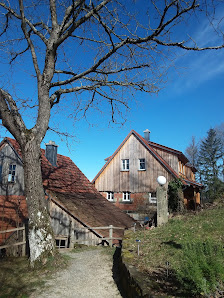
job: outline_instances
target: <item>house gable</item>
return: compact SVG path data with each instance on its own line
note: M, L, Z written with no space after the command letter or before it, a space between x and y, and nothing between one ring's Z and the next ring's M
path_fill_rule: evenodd
M84 234L89 234L89 227L94 226L107 226L111 225L126 228L131 227L135 221L132 218L125 214L119 209L108 202L97 190L94 186L81 171L72 161L69 157L57 154L57 167L53 166L47 159L45 155L45 150L41 149L41 164L43 184L45 190L46 198L49 204L54 233L71 233L71 228L76 229L72 231L79 234L78 230L82 227L86 227ZM26 200L23 191L21 193L13 191L9 192L10 183L6 180L8 192L4 192L3 183L0 188L2 192L0 196L0 230L5 230L17 226L23 222L28 218ZM11 183L14 188L17 183L24 180L24 175L20 149L18 144L15 140L7 138L0 145L0 153L4 154L4 162L10 163L15 161L19 169L15 182ZM91 233L95 235L93 237L98 244L100 241L99 237L108 236L108 232L105 230L98 232L91 229ZM6 240L4 237L0 237L0 244ZM72 220L72 226L69 225ZM87 236L81 235L85 238ZM7 170L6 178L8 174Z
M131 192L136 192L155 191L157 184L156 180L159 175L162 175L166 177L169 182L173 177L177 179L181 177L184 185L191 185L201 187L199 183L195 182L192 173L191 167L187 166L186 165L188 176L179 176L179 167L178 162L187 163L188 161L182 152L146 140L136 132L132 130L112 156L108 158L106 163L100 171L92 181L99 191L117 191L121 192L127 190ZM121 168L120 166L121 160L126 158L132 159L134 172L131 169L131 163L130 166L130 170L125 173L121 173ZM137 171L138 166L136 164L140 158L145 158L148 165L150 166L151 172L146 170L147 173Z
M0 195L3 196L17 196L15 195L20 196L24 195L24 177L23 166L22 161L20 157L14 149L12 145L9 143L7 139L0 144L0 158L1 180ZM10 177L9 176L10 172L14 176L12 180L14 181L8 181ZM15 171L12 173L12 166ZM11 167L11 172L10 169L10 165Z
M94 179L95 187L100 191L111 191L122 192L129 191L133 193L142 192L146 192L150 190L155 191L157 184L156 180L159 175L163 175L170 180L173 174L172 171L167 170L167 165L165 161L161 162L156 152L146 144L143 141L138 134L132 131L111 157L101 171L99 176L98 174ZM122 160L127 159L129 160L129 171L123 171L121 167ZM146 169L144 170L139 170L139 160L144 158Z

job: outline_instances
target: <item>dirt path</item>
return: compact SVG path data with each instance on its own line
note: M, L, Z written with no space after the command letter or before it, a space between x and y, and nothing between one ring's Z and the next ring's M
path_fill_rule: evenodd
M113 266L111 258L102 251L102 249L98 249L96 250L91 250L74 253L67 253L71 258L69 267L67 269L56 274L54 278L47 282L45 286L41 291L37 291L30 296L33 298L47 298L45 297L58 298L62 297L65 298L97 297L108 298L122 297L113 279L112 266Z

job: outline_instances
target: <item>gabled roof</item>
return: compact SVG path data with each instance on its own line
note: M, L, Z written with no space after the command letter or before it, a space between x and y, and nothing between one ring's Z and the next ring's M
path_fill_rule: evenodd
M151 141L149 141L148 144L152 147L156 149L159 149L178 156L179 159L185 163L189 162L189 160L187 158L182 152L172 148L164 146L165 145L158 144Z
M52 201L66 211L68 210L71 216L73 215L75 219L84 223L86 227L107 227L112 224L113 226L118 227L129 228L133 225L135 221L121 210L110 202L105 199L100 193L80 193L66 194L54 192L53 194ZM100 230L96 229L95 232L105 237L108 236L108 230ZM123 230L114 230L114 234L118 237L121 237L123 234Z
M122 147L129 138L133 134L139 141L156 159L174 178L181 178L184 185L194 185L199 187L203 186L202 185L194 181L180 177L178 173L159 155L155 149L156 148L163 149L161 150L167 151L179 156L181 160L185 159L185 162L188 162L188 160L181 151L176 150L168 147L145 140L142 136L137 133L136 131L132 130L117 149L112 156L110 156L105 164L92 181L93 184L96 180L112 160L114 157Z
M94 186L74 163L70 158L59 154L57 154L57 167L52 166L45 156L45 150L41 149L42 156L41 157L41 164L43 183L46 192L51 195L52 198L56 198L56 201L64 206L64 208L70 212L76 218L86 226L104 226L111 225L123 227L125 228L133 226L134 221L131 217L122 212L119 208L115 206L101 195ZM19 144L14 140L10 138L5 138L1 144L6 141L21 158L21 152Z

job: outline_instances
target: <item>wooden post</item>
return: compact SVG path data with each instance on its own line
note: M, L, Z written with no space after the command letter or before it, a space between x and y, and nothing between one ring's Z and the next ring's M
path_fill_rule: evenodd
M112 248L113 240L113 238L112 240L113 236L113 225L109 225L109 244Z
M22 236L22 241L25 242L25 244L22 245L22 256L25 256L26 255L26 237L25 224L23 224L24 229L23 229L22 233L23 237Z

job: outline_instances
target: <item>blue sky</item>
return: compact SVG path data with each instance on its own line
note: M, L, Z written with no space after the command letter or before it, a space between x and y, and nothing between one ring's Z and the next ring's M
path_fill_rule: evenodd
M158 143L171 147L184 152L190 142L193 135L198 139L203 138L208 130L212 127L219 125L224 121L224 102L223 98L224 94L224 85L223 81L224 73L224 49L217 51L191 52L177 51L177 58L173 66L168 73L168 78L164 88L160 91L158 95L152 95L144 93L136 93L135 100L130 102L130 109L126 117L126 121L124 125L109 125L109 118L107 112L101 113L97 113L94 109L88 112L88 122L83 119L75 123L71 117L67 118L66 115L69 109L72 113L71 101L68 101L68 110L67 110L61 109L52 112L57 114L52 116L51 125L55 127L59 121L64 131L68 130L69 133L76 137L73 139L68 139L68 144L57 135L49 131L47 134L42 145L44 149L44 143L53 140L59 145L58 149L58 153L64 155L69 156L91 181L105 163L104 159L112 154L131 130L133 129L142 134L147 127L151 132L151 140ZM21 96L21 98L34 98L36 94L33 87L33 78L18 77L17 72L9 73L6 71L1 73L0 81L5 82L1 86L7 88L13 77L15 79L14 88L17 89L17 96ZM211 27L203 22L196 23L190 25L195 27L192 37L200 42L200 46L205 46L217 43L217 36L211 31ZM29 66L24 59L24 64L18 64L17 67L24 71L29 71ZM9 134L2 130L1 137L10 136ZM1 70L4 70L5 65L1 64Z
M224 50L219 51L208 51L201 53L189 53L178 60L179 69L170 73L170 77L164 89L160 91L158 95L151 95L143 93L136 94L135 101L131 103L131 108L127 116L127 122L122 126L117 125L108 126L107 115L96 116L94 111L90 112L89 118L90 124L83 120L75 124L75 140L69 140L69 149L57 136L49 134L45 137L46 143L52 136L59 146L58 153L69 156L91 181L104 164L104 159L112 154L131 130L133 129L142 134L147 127L151 132L151 140L158 143L174 148L183 152L190 142L193 135L198 139L203 138L209 129L224 122L224 85L223 81L224 71Z

